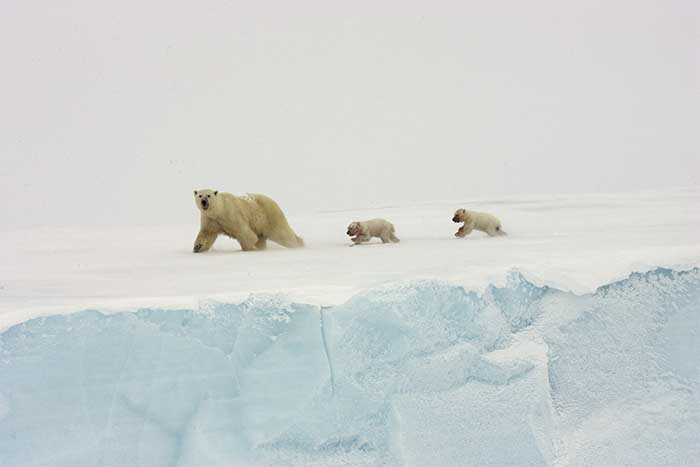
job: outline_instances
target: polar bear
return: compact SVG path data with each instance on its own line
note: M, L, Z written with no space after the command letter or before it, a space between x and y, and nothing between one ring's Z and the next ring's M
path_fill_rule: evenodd
M464 222L463 226L458 229L454 236L461 238L469 234L472 230L476 230L484 232L491 236L501 236L507 234L502 230L500 220L491 214L465 210L466 209L458 209L451 220L456 223Z
M200 212L200 230L194 244L193 252L198 253L207 251L211 248L219 234L224 234L237 240L244 251L261 250L266 249L266 243L268 239L289 248L302 247L305 243L290 227L284 214L276 202L267 196L259 194L250 194L240 197L227 193L206 189L193 191L195 203Z
M347 230L347 235L355 237L351 239L355 245L370 241L372 237L377 237L381 239L382 243L386 243L390 242L397 243L401 241L396 237L394 225L383 219L374 219L366 221L356 221L349 224Z

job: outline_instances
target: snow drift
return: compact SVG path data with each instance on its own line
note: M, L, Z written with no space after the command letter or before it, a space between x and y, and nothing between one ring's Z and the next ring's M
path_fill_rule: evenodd
M331 309L285 301L281 296L259 295L239 304L215 304L204 309L172 311L153 309L106 315L94 310L35 319L14 326L0 334L0 466L48 465L61 466L403 465L420 466L479 465L692 465L700 455L700 272L659 269L599 288L594 294L580 295L535 285L513 272L504 287L491 286L480 295L441 281L417 281L378 288Z

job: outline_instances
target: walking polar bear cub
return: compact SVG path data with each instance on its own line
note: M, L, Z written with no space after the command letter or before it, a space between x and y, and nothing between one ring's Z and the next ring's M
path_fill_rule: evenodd
M200 230L194 245L193 252L198 253L207 251L212 247L218 235L224 234L237 240L244 251L261 250L266 248L267 239L289 248L302 247L305 243L290 227L284 214L276 202L267 196L260 194L251 194L241 197L230 194L207 189L193 191L196 205L200 212Z
M463 226L458 229L454 236L461 238L469 234L472 230L476 230L484 232L491 236L507 235L502 229L500 220L491 214L465 210L466 209L458 209L451 220L456 223L463 222Z
M355 245L369 241L374 237L380 238L383 243L398 243L401 241L396 237L394 225L383 219L373 219L366 221L356 221L349 224L347 230L347 235L353 237L351 239Z

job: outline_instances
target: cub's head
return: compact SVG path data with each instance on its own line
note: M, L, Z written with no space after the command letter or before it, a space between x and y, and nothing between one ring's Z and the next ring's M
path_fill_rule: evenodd
M458 209L455 213L452 219L453 222L457 223L461 223L467 221L468 215L465 209Z
M201 211L205 212L216 206L218 199L218 191L206 189L201 190L195 190L194 193L195 204Z
M347 235L352 236L359 234L361 230L359 222L353 222L348 225L347 230Z

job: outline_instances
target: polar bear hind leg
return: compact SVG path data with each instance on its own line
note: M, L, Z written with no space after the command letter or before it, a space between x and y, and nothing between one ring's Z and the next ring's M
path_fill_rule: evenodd
M507 234L501 229L501 228L500 224L493 227L489 227L486 231L486 233L490 236L494 237L495 236L502 236Z
M255 250L258 242L258 237L247 225L243 225L238 233L235 238L239 243L243 251L251 251Z
M400 240L395 234L395 229L393 225L392 224L390 231L389 239L394 243L399 243L400 241Z
M381 239L382 243L398 243L401 241L395 235L393 231L389 231L382 234Z
M272 241L288 248L296 248L305 246L302 238L296 235L288 223L286 217L277 203L269 197L259 194L254 194L254 200L260 211L265 214L267 221L267 226L262 232L267 238Z
M279 244L288 248L294 248L303 247L304 245L303 239L296 235L290 227L286 226L287 227L280 227L274 232L270 233L269 239Z

